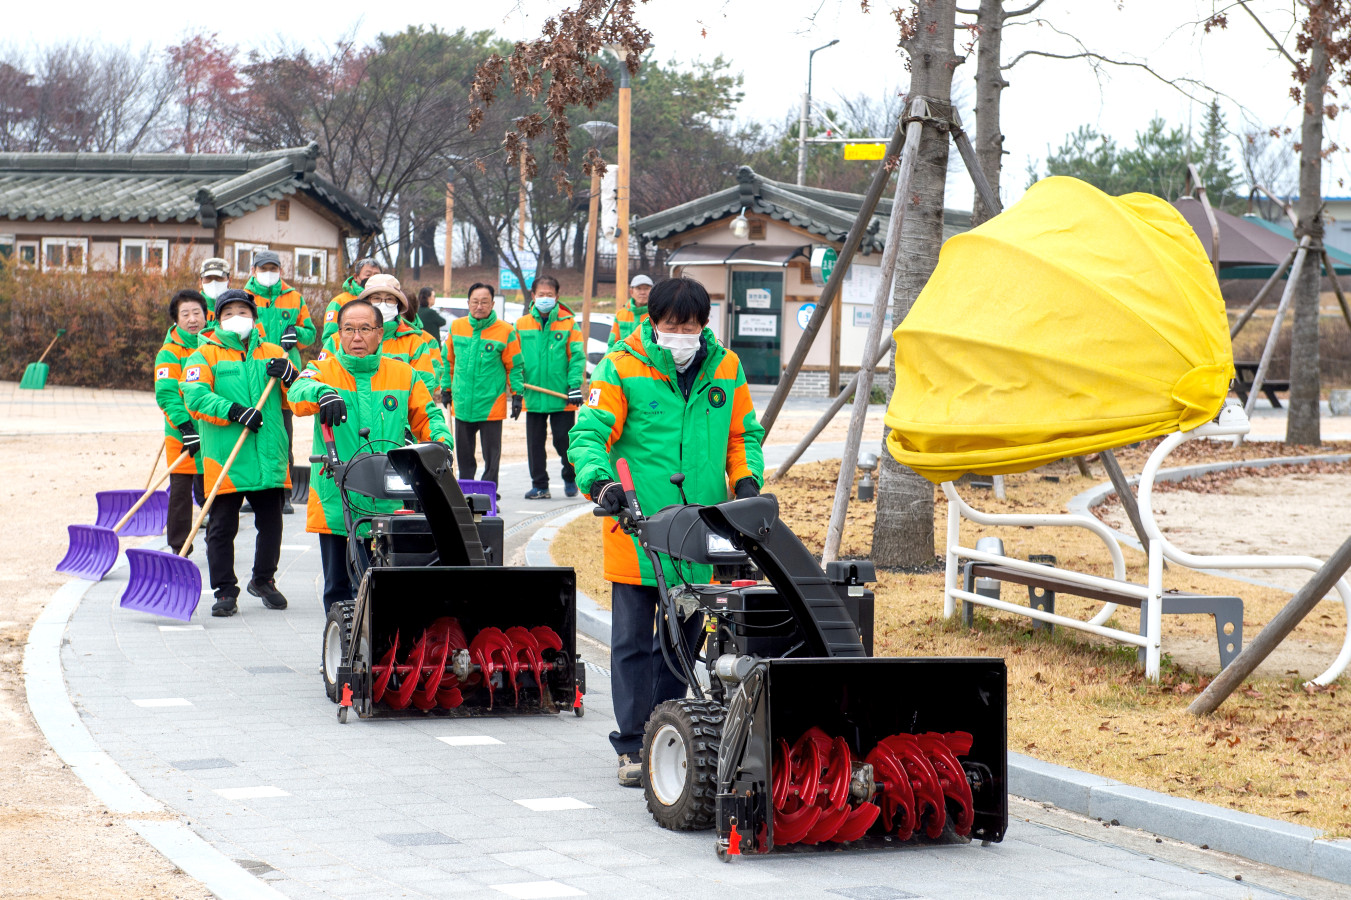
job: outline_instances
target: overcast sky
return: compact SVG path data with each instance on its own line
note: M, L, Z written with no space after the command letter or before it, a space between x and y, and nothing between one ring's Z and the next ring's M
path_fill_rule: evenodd
M815 56L813 95L821 100L904 88L907 78L887 0L873 0L874 11L864 15L857 0L650 0L639 9L642 22L653 32L657 57L678 62L724 55L745 78L742 117L777 120L797 105L805 84L807 51L838 37L839 44ZM1008 27L1005 38L1005 62L1026 48L1075 53L1075 44L1054 29L1074 35L1089 49L1119 60L1144 61L1165 77L1190 77L1217 89L1234 138L1232 154L1237 161L1239 133L1254 127L1298 126L1298 111L1289 96L1291 66L1273 51L1268 40L1242 11L1232 12L1229 30L1205 35L1195 23L1212 9L1211 0L1047 0L1036 13L1049 24ZM111 8L100 0L66 0L57 32L50 17L21 17L9 24L6 44L40 43L77 37L121 43L172 43L185 32L207 29L244 48L266 42L275 31L315 45L353 31L364 39L411 24L433 23L445 28L492 29L512 39L534 36L547 16L567 4L561 0L452 0L448 3L336 0L302 6L251 7L243 14L171 0L139 0L131 9ZM1201 131L1205 108L1139 69L1108 69L1100 79L1087 63L1028 57L1005 74L1011 85L1004 93L1003 126L1006 137L1005 194L1012 201L1024 190L1028 162L1040 160L1069 133L1085 123L1126 143L1155 116ZM1290 0L1257 0L1254 5L1292 50ZM1344 152L1326 166L1325 194L1351 194L1351 168ZM969 206L970 186L955 178L950 186L949 206ZM969 81L974 76L975 56L957 70L957 79ZM1329 125L1330 139L1338 140L1342 118ZM1208 103L1210 94L1200 87L1186 89ZM48 27L24 33L25 23L40 22ZM1006 7L1022 6L1027 0L1006 0ZM959 5L977 6L977 0L959 0Z

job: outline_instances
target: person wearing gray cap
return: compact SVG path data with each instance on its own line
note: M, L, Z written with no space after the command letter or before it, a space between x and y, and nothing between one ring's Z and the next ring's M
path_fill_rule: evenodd
M627 307L617 310L607 344L607 353L614 350L617 345L628 338L647 316L648 299L653 285L652 279L646 275L640 274L632 278L630 284L630 297Z
M338 332L337 314L342 307L362 293L369 278L383 272L382 267L373 257L364 257L355 261L352 266L352 273L343 284L343 290L332 298L326 309L321 336L322 343L326 345L330 343L330 338Z
M315 341L316 331L303 296L282 279L279 254L271 250L262 250L254 254L250 278L243 289L254 297L257 308L257 321L266 340L279 345L298 372L302 366L298 347L311 345ZM292 416L289 406L283 405L283 422L287 436L288 462L294 467L293 455L290 448L293 431ZM289 514L294 511L289 495L285 498L283 512Z
M207 304L208 321L214 317L216 299L225 291L229 289L230 267L228 261L222 258L214 257L206 259L202 264L199 271L201 287L200 292Z

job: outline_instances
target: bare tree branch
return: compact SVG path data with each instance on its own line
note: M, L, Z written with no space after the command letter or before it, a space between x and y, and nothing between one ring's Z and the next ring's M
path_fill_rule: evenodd
M1001 70L1009 69L1022 59L1029 56L1036 56L1062 60L1085 59L1094 61L1094 67L1102 63L1123 67L1139 68L1161 82L1175 89L1193 101L1202 102L1195 96L1182 88L1181 85L1188 84L1213 93L1218 93L1199 80L1186 77L1171 79L1159 73L1146 63L1126 60L1115 60L1093 51L1086 50L1071 54L1062 54L1039 50L1026 50L1021 52L1008 63L1001 66Z
M1020 10L1006 11L1003 18L1007 19L1026 15L1034 11L1046 1L1044 0L1035 0Z
M1299 64L1295 59L1285 48L1282 43L1268 28L1257 15L1249 6L1247 0L1237 0L1238 5L1242 7L1256 23L1272 42L1275 49L1283 55L1290 63L1298 68Z

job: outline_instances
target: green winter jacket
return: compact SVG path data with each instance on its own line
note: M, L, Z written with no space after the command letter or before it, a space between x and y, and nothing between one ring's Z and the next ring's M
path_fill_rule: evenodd
M435 440L450 445L454 444L442 412L410 365L377 351L366 357L353 357L339 350L309 364L293 384L287 397L296 416L314 415L314 447L324 447L321 424L317 416L320 398L335 391L346 403L347 421L332 429L339 458L345 460L360 452L385 452L405 443L405 431L411 431L419 441ZM315 533L346 534L338 486L331 477L323 474L321 464L312 464L306 530ZM374 511L389 513L402 507L401 501L380 501L348 493L362 515ZM367 439L358 437L361 428L371 429ZM363 526L359 536L364 536L368 530Z
M686 398L678 387L676 368L670 352L656 345L650 320L601 361L592 376L589 394L569 435L569 459L577 469L577 484L589 493L594 482L617 480L616 460L626 457L641 506L647 513L681 502L679 490L668 480L673 473L685 474L684 489L690 503L715 505L732 497L732 487L746 476L763 485L763 430L756 418L745 376L737 355L721 346L708 327L702 333L708 352ZM612 582L654 585L655 580L649 559L633 538L614 528L613 518L603 524L604 574ZM696 583L709 580L712 566L681 564L683 578ZM668 584L680 581L668 559L663 562Z
M527 384L564 394L581 387L585 369L584 342L572 311L559 302L545 317L533 305L530 312L516 321L518 351L512 362L510 380L513 393L523 393L527 411L540 413L549 413L575 409L562 398L522 388Z
M154 391L157 404L165 415L165 450L167 463L173 464L182 453L182 433L177 425L189 422L191 418L182 399L181 384L182 362L192 354L199 344L199 336L188 332L175 325L171 327L155 360L155 383ZM202 453L172 469L175 474L202 474Z
M260 285L252 276L243 288L255 297L257 305L258 321L268 342L278 345L287 326L295 326L298 343L287 355L294 366L301 367L299 348L309 346L315 342L317 331L303 296L283 280L270 288Z
M269 380L265 371L268 360L283 356L279 346L262 340L256 326L249 336L247 353L239 336L221 329L199 338L198 349L183 362L182 393L186 408L199 425L205 487L209 493L241 433L248 430L227 418L232 403L255 406ZM262 427L257 433L249 432L221 487L221 493L253 491L289 486L288 441L281 414L284 389L280 383L273 388L262 410Z
M491 312L486 318L461 317L452 321L445 345L444 371L441 386L450 393L455 418L468 422L499 421L506 418L509 374L519 350L513 329ZM519 379L512 381L519 389Z

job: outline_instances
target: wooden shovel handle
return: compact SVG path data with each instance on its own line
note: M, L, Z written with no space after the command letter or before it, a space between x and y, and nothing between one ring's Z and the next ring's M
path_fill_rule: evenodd
M42 363L45 359L46 356L59 338L65 333L65 329L61 329L47 346L43 353L39 358L37 362Z
M190 458L190 453L184 450L180 456L170 465L169 469L153 486L149 486L138 500L117 524L113 527L112 531L117 532L126 525L133 515L150 497L155 491L159 489L172 473L172 468Z
M523 388L566 400L568 399L566 394L536 386L528 384L523 384Z
M186 557L191 545L219 491L225 477L240 451L245 440L252 432L245 426L215 481L210 492L193 524L192 529L182 545L179 556ZM261 396L254 408L260 411L266 402L273 388L278 382L274 376L268 382Z

